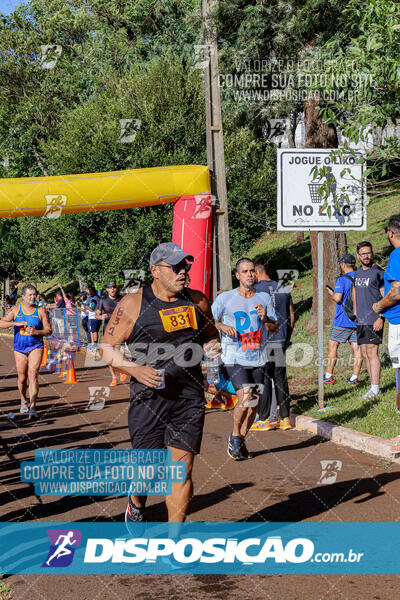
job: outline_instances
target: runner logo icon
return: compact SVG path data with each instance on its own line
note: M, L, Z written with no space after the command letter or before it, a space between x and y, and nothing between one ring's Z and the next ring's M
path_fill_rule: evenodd
M336 482L338 474L341 470L342 466L342 461L336 460L321 460L320 462L322 471L320 479L317 483L320 484L331 484Z
M47 558L41 567L66 567L71 564L74 556L75 548L81 546L82 532L76 529L52 529L47 531L50 542L50 546Z

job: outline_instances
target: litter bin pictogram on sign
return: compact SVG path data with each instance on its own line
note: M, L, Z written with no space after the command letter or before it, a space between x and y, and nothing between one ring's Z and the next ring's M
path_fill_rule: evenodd
M324 185L320 183L310 183L308 184L311 201L312 203L317 204L321 203L323 198L318 192L318 190Z

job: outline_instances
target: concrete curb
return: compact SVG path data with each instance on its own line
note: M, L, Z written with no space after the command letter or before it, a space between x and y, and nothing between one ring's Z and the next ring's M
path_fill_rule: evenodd
M400 464L400 456L389 453L392 445L391 441L380 437L361 432L325 421L301 415L291 414L290 419L291 424L299 431L304 431L311 434L320 436L337 444L374 455L384 459L389 460L394 463Z

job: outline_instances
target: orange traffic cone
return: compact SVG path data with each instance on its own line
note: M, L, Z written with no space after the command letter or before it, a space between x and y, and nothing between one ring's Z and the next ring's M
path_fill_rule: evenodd
M70 354L69 362L69 366L66 379L64 383L69 384L78 383L76 377L74 366L73 356L71 355Z
M47 363L48 355L48 348L46 344L44 344L44 349L42 357L41 367L45 367Z

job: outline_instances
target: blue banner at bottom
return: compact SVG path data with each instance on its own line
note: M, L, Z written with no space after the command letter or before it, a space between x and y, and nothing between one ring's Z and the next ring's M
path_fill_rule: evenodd
M128 529L124 523L93 522L45 523L0 523L0 573L7 574L219 574L400 574L400 561L397 550L397 541L400 536L400 523L270 523L260 522L238 523L187 523L183 524L153 523L130 524Z

